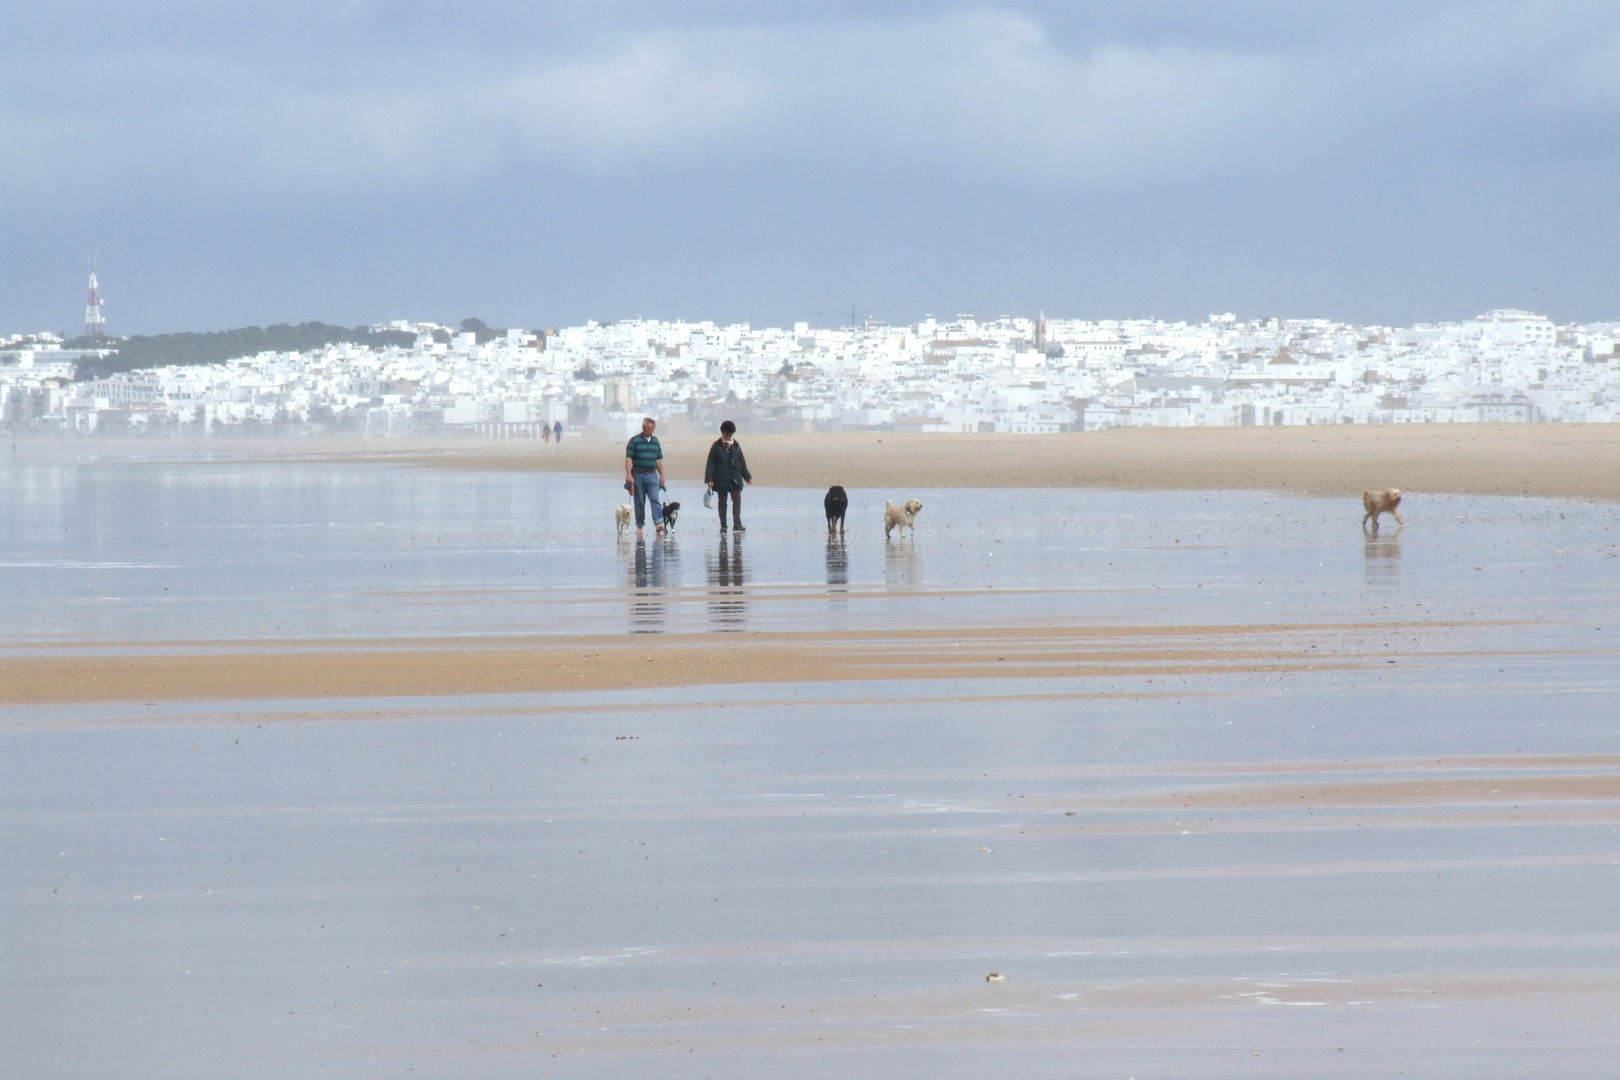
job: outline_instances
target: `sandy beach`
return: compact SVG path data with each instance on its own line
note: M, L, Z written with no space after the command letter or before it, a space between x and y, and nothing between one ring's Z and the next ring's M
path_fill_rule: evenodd
M1394 487L1411 492L1620 499L1620 425L1495 424L1126 429L1058 435L849 433L806 435L739 435L758 483L782 487L915 488L1107 488L1161 490L1264 490L1326 496L1358 496L1364 489ZM623 469L622 441L597 437L572 437L557 445L535 441L286 439L282 440L33 440L12 451L18 460L251 461L371 462L474 469L619 474ZM700 481L710 437L664 437L668 476L684 482Z
M835 483L854 488L1077 487L1214 490L1261 489L1316 495L1355 495L1366 489L1391 487L1420 492L1620 498L1620 425L1480 425L1362 426L1263 428L1126 429L1061 435L893 434L741 435L752 470L761 483L820 489ZM406 456L412 462L498 469L544 469L613 473L623 471L620 446L578 441L560 447L495 445ZM679 438L665 442L667 469L676 479L700 481L710 439Z

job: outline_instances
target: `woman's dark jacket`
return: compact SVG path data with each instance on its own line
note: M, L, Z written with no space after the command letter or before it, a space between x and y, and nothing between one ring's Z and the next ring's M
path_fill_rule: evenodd
M705 472L705 484L712 483L716 491L727 491L740 490L744 482L753 480L739 443L734 440L728 449L721 440L716 440L710 450Z

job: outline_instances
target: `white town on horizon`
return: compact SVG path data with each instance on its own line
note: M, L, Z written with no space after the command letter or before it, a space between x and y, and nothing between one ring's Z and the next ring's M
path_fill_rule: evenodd
M75 382L75 352L50 333L0 339L0 417L12 428L67 433L454 435L537 439L543 427L562 423L570 435L626 436L652 415L666 434L706 431L727 417L755 432L884 431L1050 433L1144 426L1222 426L1485 422L1620 422L1620 321L1560 326L1530 311L1496 310L1467 321L1405 327L1357 326L1325 319L1238 319L1230 314L1189 322L962 316L895 327L875 321L843 328L773 328L635 319L539 331L509 329L487 340L437 324L401 320L372 327L416 334L414 347L336 344L302 353L263 353L209 365L160 367Z

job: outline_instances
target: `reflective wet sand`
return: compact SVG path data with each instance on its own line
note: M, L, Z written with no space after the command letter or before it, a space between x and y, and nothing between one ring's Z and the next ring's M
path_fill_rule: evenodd
M856 492L848 541L827 542L817 496L751 489L749 533L723 546L693 493L673 543L616 541L602 484L577 478L287 465L16 470L0 478L6 623L0 629L0 950L0 1064L7 1075L954 1076L1606 1076L1620 1039L1620 727L1616 717L1617 509L1603 503L1412 496L1405 530L1361 535L1358 506L1316 500L1170 493L926 491L918 538L885 546L872 509L899 492Z

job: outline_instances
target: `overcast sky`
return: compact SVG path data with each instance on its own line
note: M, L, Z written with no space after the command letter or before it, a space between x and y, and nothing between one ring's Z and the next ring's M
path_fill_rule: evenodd
M1620 318L1620 2L1446 4L1422 2L928 3L605 0L566 3L393 0L86 0L72 5L0 1L0 332L80 327L87 253L99 251L109 331L142 333L318 319L349 324L404 317L542 327L631 316L831 325L847 309L901 323L929 314L1191 317L1226 311L1396 323L1469 317L1490 307L1527 306L1564 321Z

